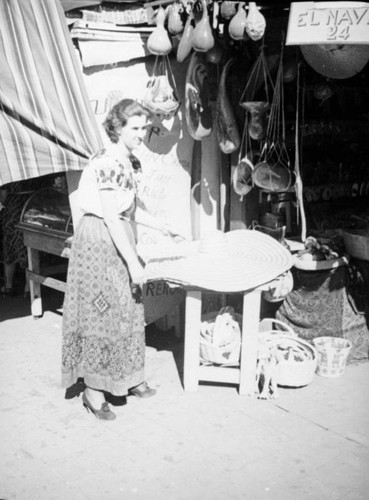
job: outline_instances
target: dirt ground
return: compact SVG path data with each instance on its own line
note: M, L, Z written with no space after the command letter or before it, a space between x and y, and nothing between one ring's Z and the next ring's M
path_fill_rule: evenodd
M62 294L43 288L44 316L36 321L32 318L28 301L21 296L0 299L0 444L0 498L4 500L215 500L220 499L265 500L318 500L356 500L369 498L369 363L349 364L341 377L333 379L317 376L307 387L296 389L281 388L279 399L265 401L238 395L237 386L203 383L194 394L184 392L182 384L183 341L171 332L162 332L150 326L147 330L147 377L149 384L158 391L155 397L143 401L130 395L126 405L114 407L118 418L111 422L100 421L85 411L80 398L66 400L60 385Z

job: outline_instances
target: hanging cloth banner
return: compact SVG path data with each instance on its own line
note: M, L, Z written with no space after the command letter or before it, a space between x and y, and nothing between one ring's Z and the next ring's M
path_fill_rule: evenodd
M0 65L1 69L0 90L0 185L15 181L37 177L48 174L83 169L92 153L102 147L102 140L85 89L82 74L69 33L63 10L59 0L1 0L0 5Z
M369 3L361 2L291 2L286 43L286 45L321 44L369 44Z

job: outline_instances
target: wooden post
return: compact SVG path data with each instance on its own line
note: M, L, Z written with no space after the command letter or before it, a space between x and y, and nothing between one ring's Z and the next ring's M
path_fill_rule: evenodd
M41 290L41 286L39 282L35 281L30 276L30 290L31 306L31 310L32 314L35 319L41 317L43 313L42 307ZM28 269L32 272L40 274L40 266L39 251L33 248L27 247L28 261Z
M256 375L257 356L258 334L260 318L260 314L261 290L255 290L243 293L243 305L242 338L240 364L240 373L239 394L246 394L250 396L254 396Z
M202 293L199 291L194 291L188 290L186 296L185 327L184 350L184 366L183 379L185 391L190 391L195 392L198 386L199 368L200 329L201 323L201 313Z

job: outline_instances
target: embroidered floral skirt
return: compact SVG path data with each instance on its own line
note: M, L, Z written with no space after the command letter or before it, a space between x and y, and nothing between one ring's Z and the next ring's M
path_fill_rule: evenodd
M67 285L63 311L62 368L62 386L67 388L73 385L79 378L83 378L86 385L92 388L106 391L118 396L127 394L128 389L145 381L144 371L145 339L143 304L136 302L131 294L129 274L125 263L113 243L103 220L95 216L85 215L80 222L75 232L69 261Z

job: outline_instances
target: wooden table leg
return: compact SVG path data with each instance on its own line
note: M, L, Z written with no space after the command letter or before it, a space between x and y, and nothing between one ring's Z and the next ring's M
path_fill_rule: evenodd
M243 309L242 332L241 357L240 360L240 373L239 394L246 394L250 396L255 396L256 364L257 366L257 345L260 316L260 311L261 291L256 290L248 293L246 291L243 296Z
M184 369L183 378L185 391L195 392L198 386L199 356L200 329L201 321L201 305L202 301L201 292L197 291L187 291L186 296L185 326L184 345Z
M42 310L41 285L30 278L30 289L31 307L31 311L34 318L38 318L42 316L43 311ZM33 248L27 247L28 259L28 267L30 271L33 271L39 274L40 272L40 266L39 251Z

